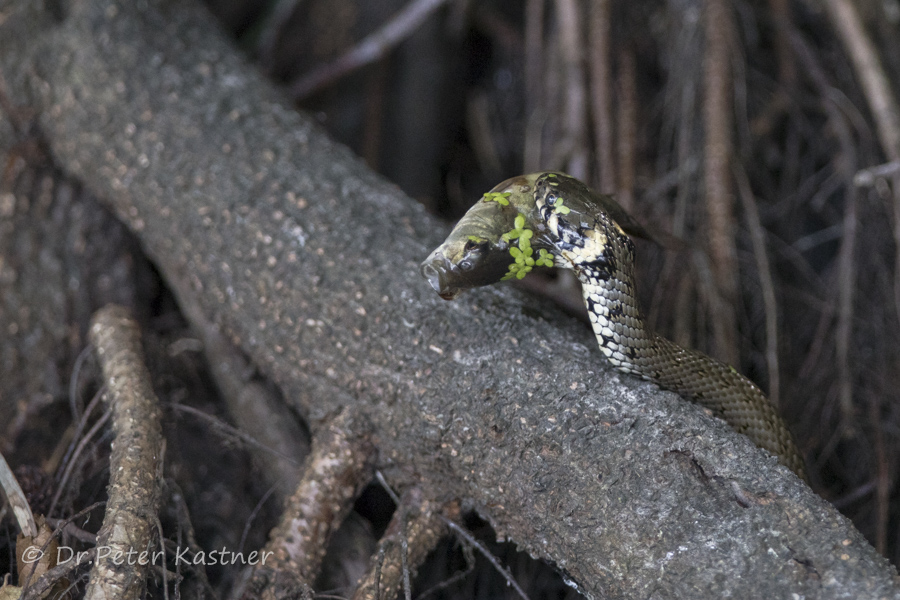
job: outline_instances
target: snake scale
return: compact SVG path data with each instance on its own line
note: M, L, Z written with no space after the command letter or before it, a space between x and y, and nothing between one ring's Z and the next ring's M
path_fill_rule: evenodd
M576 179L562 173L544 172L511 178L496 186L471 208L446 239L421 265L421 273L442 298L452 300L465 290L506 279L521 278L536 266L554 266L573 270L582 285L583 298L601 351L616 370L651 381L703 406L764 449L776 455L780 462L804 479L803 460L789 432L772 403L758 387L732 367L693 350L685 349L647 329L638 307L634 279L634 245L628 234L648 237L645 231L609 196L598 194Z

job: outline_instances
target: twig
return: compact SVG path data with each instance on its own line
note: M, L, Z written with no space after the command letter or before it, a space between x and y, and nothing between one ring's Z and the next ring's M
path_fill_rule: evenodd
M587 95L584 68L584 37L582 33L583 22L579 4L574 0L556 0L560 49L563 64L562 103L563 134L552 165L565 164L565 170L575 177L583 180L587 180L588 168L587 133Z
M261 443L252 436L236 428L213 415L204 412L188 405L173 403L168 406L177 411L190 414L202 421L206 422L212 426L214 430L219 431L226 439L233 440L238 440L242 443L266 453L295 467L301 464L297 458L286 455Z
M19 600L38 600L44 597L44 594L54 586L61 579L65 577L81 565L92 561L97 553L97 548L92 548L85 551L77 553L77 556L70 560L56 566L48 570L32 585L27 587Z
M754 255L761 287L765 313L766 345L766 357L769 385L769 398L776 407L780 403L780 375L778 351L778 310L773 279L766 248L765 233L761 224L757 204L747 174L742 165L735 164L735 177L739 194L750 231Z
M778 62L778 79L781 86L790 88L796 85L796 66L787 33L791 19L789 0L769 0L770 13L775 24L775 39L774 44ZM783 98L783 93L778 95Z
M185 495L176 482L167 480L167 488L174 488L175 494L169 489L169 499L173 503L177 521L177 538L175 547L177 554L178 549L183 547L183 542L186 541L188 547L194 555L202 551L197 542L189 510L185 501ZM193 566L193 572L200 580L204 588L213 600L218 600L219 596L209 583L206 571L203 564ZM176 561L176 570L175 574L178 580L182 579L181 571L182 561ZM242 544L238 551L243 549Z
M831 499L829 501L832 505L839 509L844 510L851 504L870 494L875 489L877 484L876 481L870 481L858 486L843 496Z
M590 64L590 76L596 153L598 173L596 179L599 183L599 191L606 193L616 193L616 185L614 154L614 143L611 72L612 58L610 50L611 40L611 0L595 0L589 3L590 34L589 39L591 59Z
M90 416L101 401L106 389L105 385L101 385L88 404L84 412L78 418L78 422L66 451L60 463L64 469L63 476L71 460L73 453L78 450L78 447L81 440L81 435L88 422ZM48 514L52 514L52 507ZM57 476L59 476L59 470L57 469Z
M289 85L290 94L297 102L321 90L355 69L376 61L383 57L390 50L413 33L416 29L429 15L449 0L412 0L387 23L364 39L347 53L330 63L317 68Z
M161 522L158 515L154 515L154 522L157 533L159 546L163 556L165 556L165 539ZM164 560L159 567L161 574L164 600L169 600L168 585L167 577L168 573L165 562Z
M876 130L886 156L892 161L900 161L900 108L892 93L890 83L874 45L866 33L854 2L847 0L825 0L825 5L833 25L852 61L877 125Z
M266 69L271 69L277 43L281 34L290 18L295 12L301 0L276 0L267 17L263 20L257 46L257 53L260 61Z
M842 414L842 424L848 431L855 420L853 404L853 374L851 365L853 324L854 315L853 308L856 282L855 263L855 250L858 220L857 216L858 192L853 186L848 186L845 196L845 209L843 223L843 233L839 250L836 287L838 291L838 318L836 330L836 349L838 364L840 409Z
M893 161L887 163L860 170L854 176L853 183L860 187L870 187L874 185L879 178L886 178L900 174L900 161Z
M382 472L379 469L375 474L376 479L385 491L390 497L396 506L399 506L400 502L400 498L387 481Z
M369 570L354 593L353 600L376 600L380 598L395 598L402 587L406 600L411 599L410 575L422 564L429 553L446 533L440 506L426 498L420 488L412 488L406 492L400 500L385 534L379 542L375 558ZM444 509L453 519L458 515L459 507L455 502Z
M279 523L271 532L269 541L260 553L265 559L258 564L243 594L244 598L257 598L288 581L292 585L300 587L311 584L316 578L330 538L351 509L353 501L372 475L373 448L365 432L366 428L345 412L332 421L314 440L312 452L298 487L288 501Z
M475 563L474 556L472 552L472 546L468 544L461 544L461 548L466 565L466 568L461 570L444 580L421 593L416 600L424 600L431 595L447 588L468 576L475 568Z
M876 130L882 147L888 159L893 162L900 162L900 107L892 92L890 83L874 45L866 33L854 3L849 0L826 0L825 4L829 15L840 38L852 61L877 125ZM894 175L893 180L893 230L895 246L894 297L896 316L900 319L900 175Z
M91 600L112 597L135 600L142 595L149 566L138 561L123 565L123 557L150 548L153 528L161 499L160 473L163 442L161 433L159 408L143 358L138 327L124 307L110 305L95 313L91 322L90 337L101 364L108 391L104 396L111 408L113 429L116 435L110 461L109 498L102 526L98 534L98 546L111 551L96 559L84 598Z
M816 60L812 51L798 33L794 31L790 37L796 55L822 98L822 107L828 118L829 127L839 141L840 153L834 161L834 172L843 176L847 183L845 194L845 210L842 225L842 237L838 255L836 281L833 287L837 289L837 323L835 335L835 344L838 378L838 392L841 423L845 433L853 428L854 422L852 368L850 362L853 325L853 309L855 285L855 264L854 253L857 225L857 203L858 191L850 182L856 170L857 162L851 129L838 106L838 100L829 92L832 88L824 70Z
M238 548L239 553L243 551L247 537L249 534L251 526L253 522L262 508L276 490L275 486L270 486L268 490L263 495L256 504L250 514L247 518L241 536Z
M74 526L75 520L91 512L97 508L106 506L106 501L101 501L88 506L65 519L47 518L46 520L48 524L54 527L53 536L56 537L63 533L73 535L79 540L96 545L97 541L97 535L75 528L82 533L75 533L69 530Z
M47 523L62 533L70 536L82 542L89 544L96 544L97 540L96 534L91 533L80 528L73 523L71 518L67 519L51 518L47 518Z
M65 488L73 470L82 452L87 445L106 423L112 415L112 411L107 410L94 424L84 437L80 439L75 449L66 465L48 510L48 515L52 515L61 495ZM86 412L83 418L84 421L90 416L90 412ZM78 427L81 429L81 422Z
M875 548L885 556L887 548L887 534L889 529L890 495L892 484L892 474L891 461L886 450L883 429L883 420L881 414L881 400L876 394L869 399L869 409L870 423L873 433L873 445L876 459L875 498L876 509Z
M711 316L718 357L731 364L738 364L736 307L738 276L735 242L735 222L731 184L732 137L731 92L733 84L730 66L730 47L732 27L731 11L725 0L704 0L706 42L707 46L704 67L705 168L704 172L709 248L716 291L721 295L720 310Z
M479 551L494 567L505 578L507 582L517 593L523 600L529 600L528 596L511 575L508 569L502 566L497 558L486 548L466 531L456 523L448 518L442 517L444 522L456 535Z
M542 163L542 134L544 118L544 109L543 60L544 48L543 37L545 0L527 0L525 11L525 80L527 117L523 153L523 172L530 172L539 169Z
M617 179L618 183L618 191L617 200L627 212L632 211L634 207L637 140L638 101L636 75L636 59L634 50L627 46L619 52L618 97L617 107L618 135L617 154L619 170Z
M79 421L81 417L81 411L78 404L78 385L81 369L86 359L92 355L93 349L90 345L86 345L79 354L74 364L72 374L70 379L69 394L70 408L72 412L73 421Z
M669 4L671 17L666 38L670 39L665 65L671 76L665 86L665 104L673 108L665 109L660 136L660 148L672 148L658 153L657 166L658 180L643 195L646 202L661 201L672 187L675 191L671 230L675 236L687 239L689 235L689 213L694 198L699 196L699 176L701 166L702 148L696 139L702 127L698 122L699 84L702 80L702 19L696 18L701 6L701 0L696 0L685 5ZM648 317L653 326L659 326L660 307L664 304L670 306L671 323L667 329L677 343L691 345L695 320L703 316L697 309L694 274L691 268L685 269L683 257L670 254L666 256L660 279L665 284L656 286ZM674 303L671 292L674 288Z
M7 500L12 508L14 513L20 530L24 536L35 537L38 532L31 509L23 491L5 458L0 453L0 487L3 491Z

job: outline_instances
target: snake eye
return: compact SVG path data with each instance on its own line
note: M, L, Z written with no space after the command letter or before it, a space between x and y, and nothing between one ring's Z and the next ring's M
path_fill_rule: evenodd
M468 240L464 247L464 252L470 252L474 250L479 249L486 243L482 241Z

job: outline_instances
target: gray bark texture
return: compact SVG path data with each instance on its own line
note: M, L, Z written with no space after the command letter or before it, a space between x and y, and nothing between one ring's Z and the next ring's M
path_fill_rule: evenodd
M593 598L894 598L900 596L897 574L841 514L745 438L680 398L607 369L587 328L537 300L504 285L476 291L450 304L439 299L417 273L417 265L447 232L447 228L329 138L307 116L297 113L242 57L203 9L191 2L82 0L73 3L1 0L0 59L11 100L39 111L38 127L59 166L79 179L129 225L177 293L196 302L309 419L313 428L340 411L351 411L370 425L381 468L397 487L416 482L437 501L459 498L489 520L496 530L535 556L552 561L578 589Z

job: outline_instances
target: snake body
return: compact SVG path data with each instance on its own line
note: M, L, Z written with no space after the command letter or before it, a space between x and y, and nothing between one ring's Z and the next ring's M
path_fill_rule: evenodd
M647 235L609 196L600 195L575 179L561 173L546 172L522 176L505 181L491 191L465 215L447 239L422 265L422 273L441 296L451 300L464 290L514 276L520 278L536 264L551 262L556 266L573 270L581 283L584 301L600 350L615 369L653 382L705 407L762 448L776 455L780 462L805 479L802 456L774 406L758 387L731 367L697 351L685 349L646 327L638 306L634 280L634 244L627 234Z

